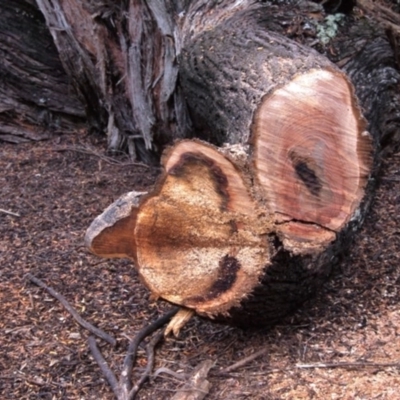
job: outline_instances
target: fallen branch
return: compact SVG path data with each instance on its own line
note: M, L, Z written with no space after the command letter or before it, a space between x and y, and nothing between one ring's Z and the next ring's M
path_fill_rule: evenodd
M160 331L149 343L146 347L147 359L147 364L146 368L137 384L134 385L128 396L128 400L133 400L140 389L143 385L149 378L154 366L154 350L156 346L161 340L164 336L164 331Z
M89 337L89 347L95 360L99 366L101 370L112 390L118 400L133 400L143 385L148 379L154 366L154 351L155 347L164 336L165 329L161 331L150 340L146 347L147 359L147 364L146 368L138 382L132 387L131 377L134 363L136 356L137 350L140 344L145 338L164 325L175 315L179 308L176 307L155 321L138 332L129 345L127 354L125 358L119 382L115 375L109 367L106 361L102 355L93 337Z
M95 335L102 339L106 341L114 347L116 344L116 339L110 335L98 328L94 326L82 318L72 306L68 302L65 297L47 285L42 281L36 277L29 273L27 273L26 276L29 280L38 286L44 289L52 296L58 300L77 322L83 327L88 330Z
M133 400L143 385L149 378L154 365L154 349L164 336L164 329L152 338L146 347L147 359L147 364L146 368L138 382L132 388L129 393L124 392L115 375L109 367L108 364L102 355L97 345L95 338L91 336L88 339L89 347L94 358L110 386L114 394L118 400ZM121 376L125 375L123 371ZM134 340L138 337L136 336Z
M129 345L127 354L124 360L123 367L121 374L120 382L120 386L126 395L127 397L132 389L131 376L133 367L136 357L137 350L141 342L148 336L167 323L178 311L180 307L175 307L170 311L150 324L139 331L130 343Z
M111 388L116 397L119 399L120 393L118 381L115 375L109 367L108 364L101 353L98 347L95 339L93 336L89 336L88 341L91 352L95 360L99 366Z
M20 214L9 211L4 209L0 209L0 212L5 214L13 216L20 217Z
M109 367L100 350L97 345L95 338L91 336L88 339L89 347L94 358L118 400L133 400L143 385L148 380L154 365L154 348L160 341L164 335L164 330L155 335L150 341L146 347L147 359L148 359L147 366L139 381L132 387L131 376L138 348L141 342L147 337L166 324L178 311L180 307L175 307L164 315L139 331L132 340L129 345L122 369L120 380L118 381L115 375ZM84 320L62 295L28 272L26 276L31 282L44 289L52 296L58 300L80 325L102 339L108 342L114 347L117 341L111 336Z
M400 367L400 359L399 361L390 363L380 363L363 361L353 362L322 363L300 364L296 364L294 368L303 369L328 368L371 368L394 367Z

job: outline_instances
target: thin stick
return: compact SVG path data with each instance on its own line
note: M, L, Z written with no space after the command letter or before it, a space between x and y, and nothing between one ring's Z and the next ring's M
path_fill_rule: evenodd
M319 363L299 364L289 365L285 367L275 367L271 366L258 373L249 373L255 375L270 373L292 371L298 369L309 369L326 368L324 369L337 368L351 369L358 368L377 368L400 367L400 360L396 362L381 363L377 362L366 362L361 361L357 362L341 362L323 363ZM219 371L215 374L218 376L222 376L232 371L227 371L229 367L227 369Z
M179 307L175 307L167 313L139 331L130 343L129 345L127 354L124 360L123 367L120 380L120 386L126 393L130 392L132 388L131 379L130 379L132 372L133 367L136 357L137 350L139 345L143 340L145 338L164 325L179 311Z
M173 376L175 378L180 381L185 381L183 380L187 379L187 375L183 373L178 373L166 367L160 367L155 371L153 375L153 379L155 378L159 375L163 373L166 374Z
M155 357L154 350L156 346L161 340L164 336L164 331L159 331L153 338L146 347L147 359L148 359L146 368L137 384L136 383L129 393L127 400L133 400L143 385L148 379L153 369L154 365L154 359Z
M222 370L219 372L223 374L231 372L249 363L259 357L267 353L268 349L264 348L256 352L249 356L244 358L241 360Z
M119 399L120 397L120 391L118 381L116 377L109 367L106 361L102 355L98 347L95 339L93 336L89 336L88 341L91 352L95 360L99 366L104 375L112 389L115 395Z
M25 275L30 281L34 283L38 286L44 289L51 295L59 301L64 307L80 325L91 332L95 335L111 344L112 346L116 346L116 339L100 329L94 326L82 318L72 306L68 302L65 297L47 285L42 281L29 273Z
M3 209L0 208L0 212L3 213L7 214L8 215L19 217L20 217L20 214L16 213Z
M379 363L363 361L355 362L348 362L326 363L302 364L296 364L295 367L301 369L327 368L352 368L356 367L367 368L392 367L400 367L400 359L399 361L390 363Z

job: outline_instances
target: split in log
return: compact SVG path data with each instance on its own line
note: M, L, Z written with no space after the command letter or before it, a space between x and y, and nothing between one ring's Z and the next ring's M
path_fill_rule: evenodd
M351 80L324 57L285 38L262 29L244 30L237 16L189 41L182 52L181 77L195 127L203 138L211 131L220 148L198 140L185 140L166 150L162 159L164 171L152 192L139 198L134 193L123 198L124 212L120 213L121 199L96 219L87 232L86 243L95 254L108 257L128 257L134 260L140 276L153 295L192 310L201 315L240 325L263 325L273 323L310 297L330 273L332 265L362 222L371 197L378 141L379 118L366 121L360 108L370 116L372 95L363 93L362 100L358 100ZM356 84L362 74L362 53L348 68Z

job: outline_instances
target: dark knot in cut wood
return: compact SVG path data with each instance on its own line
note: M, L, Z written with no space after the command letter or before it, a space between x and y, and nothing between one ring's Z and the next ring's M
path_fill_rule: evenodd
M314 196L318 196L322 188L322 185L315 172L309 167L305 161L296 161L298 162L293 162L295 170L297 175L304 183L306 187Z
M256 286L268 261L269 246L265 237L259 235L255 211L256 206L241 175L232 162L210 145L196 141L182 141L164 156L165 173L158 183L154 193L143 201L138 210L135 231L136 255L138 271L146 284L155 295L193 309L202 314L213 315L226 313L234 305L239 305L242 298L242 294Z
M219 262L218 276L216 280L209 289L208 293L204 296L193 297L188 300L194 303L198 302L202 302L212 300L218 297L223 293L231 289L237 278L237 274L241 266L238 260L234 256L225 255Z

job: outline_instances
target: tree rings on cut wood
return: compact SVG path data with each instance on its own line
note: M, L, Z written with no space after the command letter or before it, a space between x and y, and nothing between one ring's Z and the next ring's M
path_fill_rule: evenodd
M300 75L265 98L257 111L253 127L254 157L254 170L270 211L274 214L278 233L286 248L297 254L306 252L314 248L323 249L330 242L336 238L336 234L342 230L356 210L364 193L371 167L372 144L369 133L365 131L365 122L355 101L352 88L343 74L328 70L313 70L306 74Z
M175 303L191 308L202 314L213 315L226 313L231 307L239 305L245 294L250 292L258 284L269 256L269 247L265 238L258 233L260 223L254 218L255 205L239 172L231 162L215 149L208 145L198 142L183 141L164 156L165 174L158 183L156 190L142 202L137 215L135 234L137 253L137 264L140 275L153 294Z
M254 114L250 144L238 143L219 148L197 140L182 141L166 151L163 157L164 172L151 193L143 196L133 193L123 197L96 219L88 231L86 241L93 252L105 256L125 256L134 260L141 279L154 296L185 307L205 316L229 319L229 314L240 315L241 325L246 314L253 323L256 319L254 312L248 313L249 306L265 312L267 324L273 305L270 296L277 305L276 317L282 315L309 295L315 282L310 277L323 275L328 259L333 259L342 246L334 244L358 214L370 173L373 145L350 85L343 73L328 69L313 69L296 77L265 96ZM299 285L291 294L282 289L292 279L292 275L299 277ZM253 293L263 293L260 300L254 301ZM285 299L294 298L286 304Z
M127 256L135 260L141 277L154 296L194 309L198 313L210 316L227 313L232 307L239 306L244 297L259 283L269 259L269 245L265 235L259 233L268 233L273 226L267 218L259 219L255 209L257 205L252 199L244 181L234 164L212 146L198 141L182 141L164 156L165 173L160 179L154 191L142 199L138 208L137 193L128 194L113 204L93 222L86 235L86 244L96 254L107 257Z

